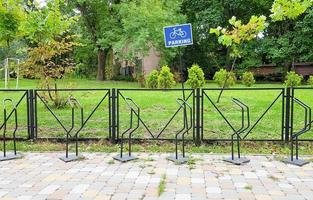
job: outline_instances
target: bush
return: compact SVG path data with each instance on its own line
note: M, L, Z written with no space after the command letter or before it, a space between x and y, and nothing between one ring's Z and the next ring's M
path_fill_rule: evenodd
M225 86L227 88L236 84L236 78L235 73L231 71L232 72L228 72L224 69L220 69L220 70L216 72L213 78L213 79L220 87L224 87L223 86L225 82L226 81L226 82ZM227 82L226 79L227 77L228 77Z
M242 82L245 86L250 87L256 82L254 76L253 72L244 72L242 76Z
M157 70L153 70L153 72L152 70L148 76L147 75L146 83L146 87L151 88L157 88L158 86L158 76L159 74Z
M297 74L293 71L289 72L288 72L285 78L285 85L288 87L298 86L301 85L301 82L303 78L303 76Z
M313 75L311 75L308 80L308 82L307 80L308 85L313 86Z
M159 74L158 79L158 88L169 88L173 87L176 83L174 79L174 75L171 72L169 67L167 66L163 66Z
M205 83L204 73L202 69L196 64L195 64L189 69L188 70L188 79L186 83L192 87L190 88L194 88L193 89L202 87Z

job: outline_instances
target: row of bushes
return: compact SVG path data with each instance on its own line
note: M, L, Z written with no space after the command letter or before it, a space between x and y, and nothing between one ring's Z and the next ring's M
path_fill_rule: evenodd
M169 88L173 87L176 83L175 79L173 74L168 66L163 66L159 73L157 70L153 70L147 77L146 82L146 87L151 88ZM205 83L204 73L201 68L197 65L193 65L189 70L188 68L188 79L186 83L192 88L197 88L202 87Z
M169 88L173 87L176 83L175 78L173 74L168 66L164 66L160 71L154 70L147 76L145 83L146 87L151 88ZM198 88L202 87L205 83L205 79L203 70L197 65L195 64L190 68L188 70L188 78L186 82L191 88ZM233 86L237 83L237 78L234 72L229 72L225 69L221 69L214 74L213 80L217 83L219 87L228 87ZM285 86L296 86L301 85L303 78L302 76L297 74L294 72L288 72L285 81ZM256 82L254 76L253 72L244 72L241 77L241 81L245 86L250 87ZM310 76L307 83L313 86L313 76Z
M175 79L173 74L168 66L163 66L159 73L157 70L153 70L147 77L145 85L149 88L169 88L173 87L176 83ZM205 83L205 77L203 71L198 65L194 64L191 68L188 69L188 78L186 82L191 88L198 88L202 87ZM226 87L233 86L237 80L235 74L232 72L228 72L224 69L219 70L221 71L216 72L213 78L221 88L224 84L226 79L228 80L225 85ZM254 76L252 72L245 72L242 76L242 83L248 87L252 86L255 82Z

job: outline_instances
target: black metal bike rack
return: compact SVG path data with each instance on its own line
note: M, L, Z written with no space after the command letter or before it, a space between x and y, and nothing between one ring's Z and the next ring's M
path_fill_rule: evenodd
M250 161L248 158L242 157L241 158L240 149L240 141L245 139L246 137L249 133L248 133L243 137L242 138L241 133L245 132L250 126L250 116L249 107L238 99L234 98L231 101L240 107L242 115L241 116L242 120L241 122L241 126L239 129L235 130L233 126L231 126L234 132L231 137L231 158L224 159L224 161L229 162L234 164L239 165L246 163ZM237 156L235 159L234 152L234 143L235 137L236 135L237 149ZM245 126L245 111L247 114L247 123Z
M180 98L179 97L176 101L180 106L178 110L179 111L182 107L183 109L183 117L184 123L183 128L176 133L175 138L175 155L168 157L168 160L172 161L176 163L182 164L188 161L189 158L185 155L185 134L189 132L191 130L193 118L192 119L193 114L192 107L184 100ZM178 136L181 135L182 135L182 156L179 156L178 153ZM188 124L188 116L186 107L190 108L189 109L190 118L190 122Z
M138 105L130 98L129 97L125 97L124 99L127 105L130 110L130 125L128 129L124 131L121 135L120 148L120 154L112 158L114 159L123 162L125 162L133 160L138 159L137 157L131 155L131 137L134 132L139 128L140 122L140 109ZM123 155L123 151L124 135L127 134L128 134L128 155ZM133 122L134 114L137 118L136 123L137 124L134 128L133 126Z
M300 100L296 98L293 98L293 103L295 102L296 103L303 108L305 112L304 121L304 126L300 131L293 133L292 131L291 136L291 151L290 158L283 160L284 163L290 164L298 166L302 166L307 164L310 162L308 161L299 159L298 137L309 131L311 129L311 125L313 122L311 116L311 108L306 104ZM294 156L294 143L295 144L296 151ZM293 105L292 106L292 111L293 109ZM294 157L295 155L295 159Z
M2 137L3 143L3 156L0 157L0 161L4 161L8 160L17 159L23 157L19 154L17 154L16 145L16 132L18 127L17 114L17 109L12 99L7 99L9 98L5 99L4 98L3 103L4 121L0 128L0 130L3 129L3 139ZM14 122L15 123L13 133L13 154L7 154L6 147L6 141L7 123L8 121L12 115L13 114L15 119ZM11 102L13 111L7 117L7 111L6 102Z
M71 96L68 99L67 103L70 105L72 112L71 124L71 128L69 130L65 129L66 133L66 154L65 156L60 158L61 160L65 162L69 162L77 160L83 159L83 156L79 155L78 152L78 135L79 131L83 128L84 124L84 121L83 108L77 99ZM81 114L81 126L79 130L74 133L76 134L72 135L71 136L71 132L74 130L75 120L75 109L77 106L80 110ZM69 155L69 145L70 139L73 139L74 137L75 143L75 154L73 155Z

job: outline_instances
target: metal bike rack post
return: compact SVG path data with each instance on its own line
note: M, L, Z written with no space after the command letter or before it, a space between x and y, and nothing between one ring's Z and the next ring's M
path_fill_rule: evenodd
M23 157L19 154L17 154L16 145L16 133L18 126L17 115L17 111L16 106L13 101L12 99L5 99L3 100L4 114L4 121L0 128L0 130L3 129L3 156L0 157L0 161L4 161L8 160L17 159ZM14 122L15 124L13 132L13 154L7 154L6 147L6 140L7 124L8 120L9 120L13 113L14 113L14 118L15 118ZM13 111L7 117L7 111L6 102L11 102Z
M120 148L120 154L112 158L114 159L123 162L125 162L133 160L138 159L137 157L131 155L131 137L133 133L134 132L139 128L140 122L140 110L139 106L130 98L126 97L124 99L127 105L130 110L130 125L128 129L124 131L121 135ZM123 155L123 151L124 135L127 134L128 134L128 155ZM133 128L133 120L134 114L137 118L137 123L136 127Z
M80 109L81 113L81 126L79 130L81 130L84 125L83 108L79 102L78 100L71 96L72 97L69 97L67 102L68 102L71 107L72 113L71 124L71 128L68 130L66 130L66 154L65 156L60 158L61 160L65 162L69 162L77 160L83 159L83 156L79 155L78 152L78 135L79 131L78 131L73 135L71 135L72 130L73 131L75 124L75 107L77 107ZM69 140L71 139L74 138L75 140L75 154L73 155L69 155Z
M236 130L233 127L234 132L231 137L231 158L224 159L224 161L229 162L234 164L239 165L249 162L250 160L244 157L241 157L240 150L240 141L244 139L249 134L247 134L243 137L240 136L240 134L247 130L250 126L250 116L249 107L240 101L239 99L233 98L232 101L234 103L240 107L242 115L241 116L242 120L240 129ZM235 159L234 152L234 143L235 137L236 135L237 149L237 156ZM247 124L245 127L245 111L247 114Z
M292 98L292 103L296 103L303 108L305 112L304 121L304 127L299 131L295 133L292 132L291 135L291 151L290 158L283 160L284 163L290 164L298 166L302 166L307 164L310 162L308 161L299 159L299 154L298 137L309 131L311 128L311 124L313 123L311 115L311 108L306 104L300 100L296 98ZM296 151L294 156L294 143L295 144ZM293 105L292 107L292 116L293 114ZM295 159L294 157L295 155Z
M168 157L168 160L172 161L176 163L182 164L187 162L189 158L185 155L185 134L189 132L193 126L192 127L193 120L192 115L193 117L192 108L184 99L179 98L175 101L181 106L179 107L183 107L183 115L184 123L183 128L176 133L175 138L175 155ZM179 156L178 153L178 136L181 135L182 135L182 156ZM189 109L190 118L190 122L188 124L188 119L186 107L190 108Z

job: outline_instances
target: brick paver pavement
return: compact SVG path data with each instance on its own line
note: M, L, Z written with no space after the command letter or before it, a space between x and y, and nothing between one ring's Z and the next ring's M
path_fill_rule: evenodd
M57 158L64 153L27 153L23 159L0 162L0 199L17 199L24 200L29 199L33 200L40 199L67 199L71 200L80 199L174 199L180 200L191 199L258 199L262 200L273 199L288 199L292 200L313 199L313 164L306 165L302 168L284 164L270 156L248 156L252 162L242 166L237 166L223 162L222 158L227 155L197 154L193 155L195 163L191 162L183 165L177 165L165 159L169 154L152 154L138 153L139 160L127 163L112 162L112 158L115 154L100 153L84 154L87 159L77 162L65 163ZM159 184L166 176L164 192L159 196L158 192Z

